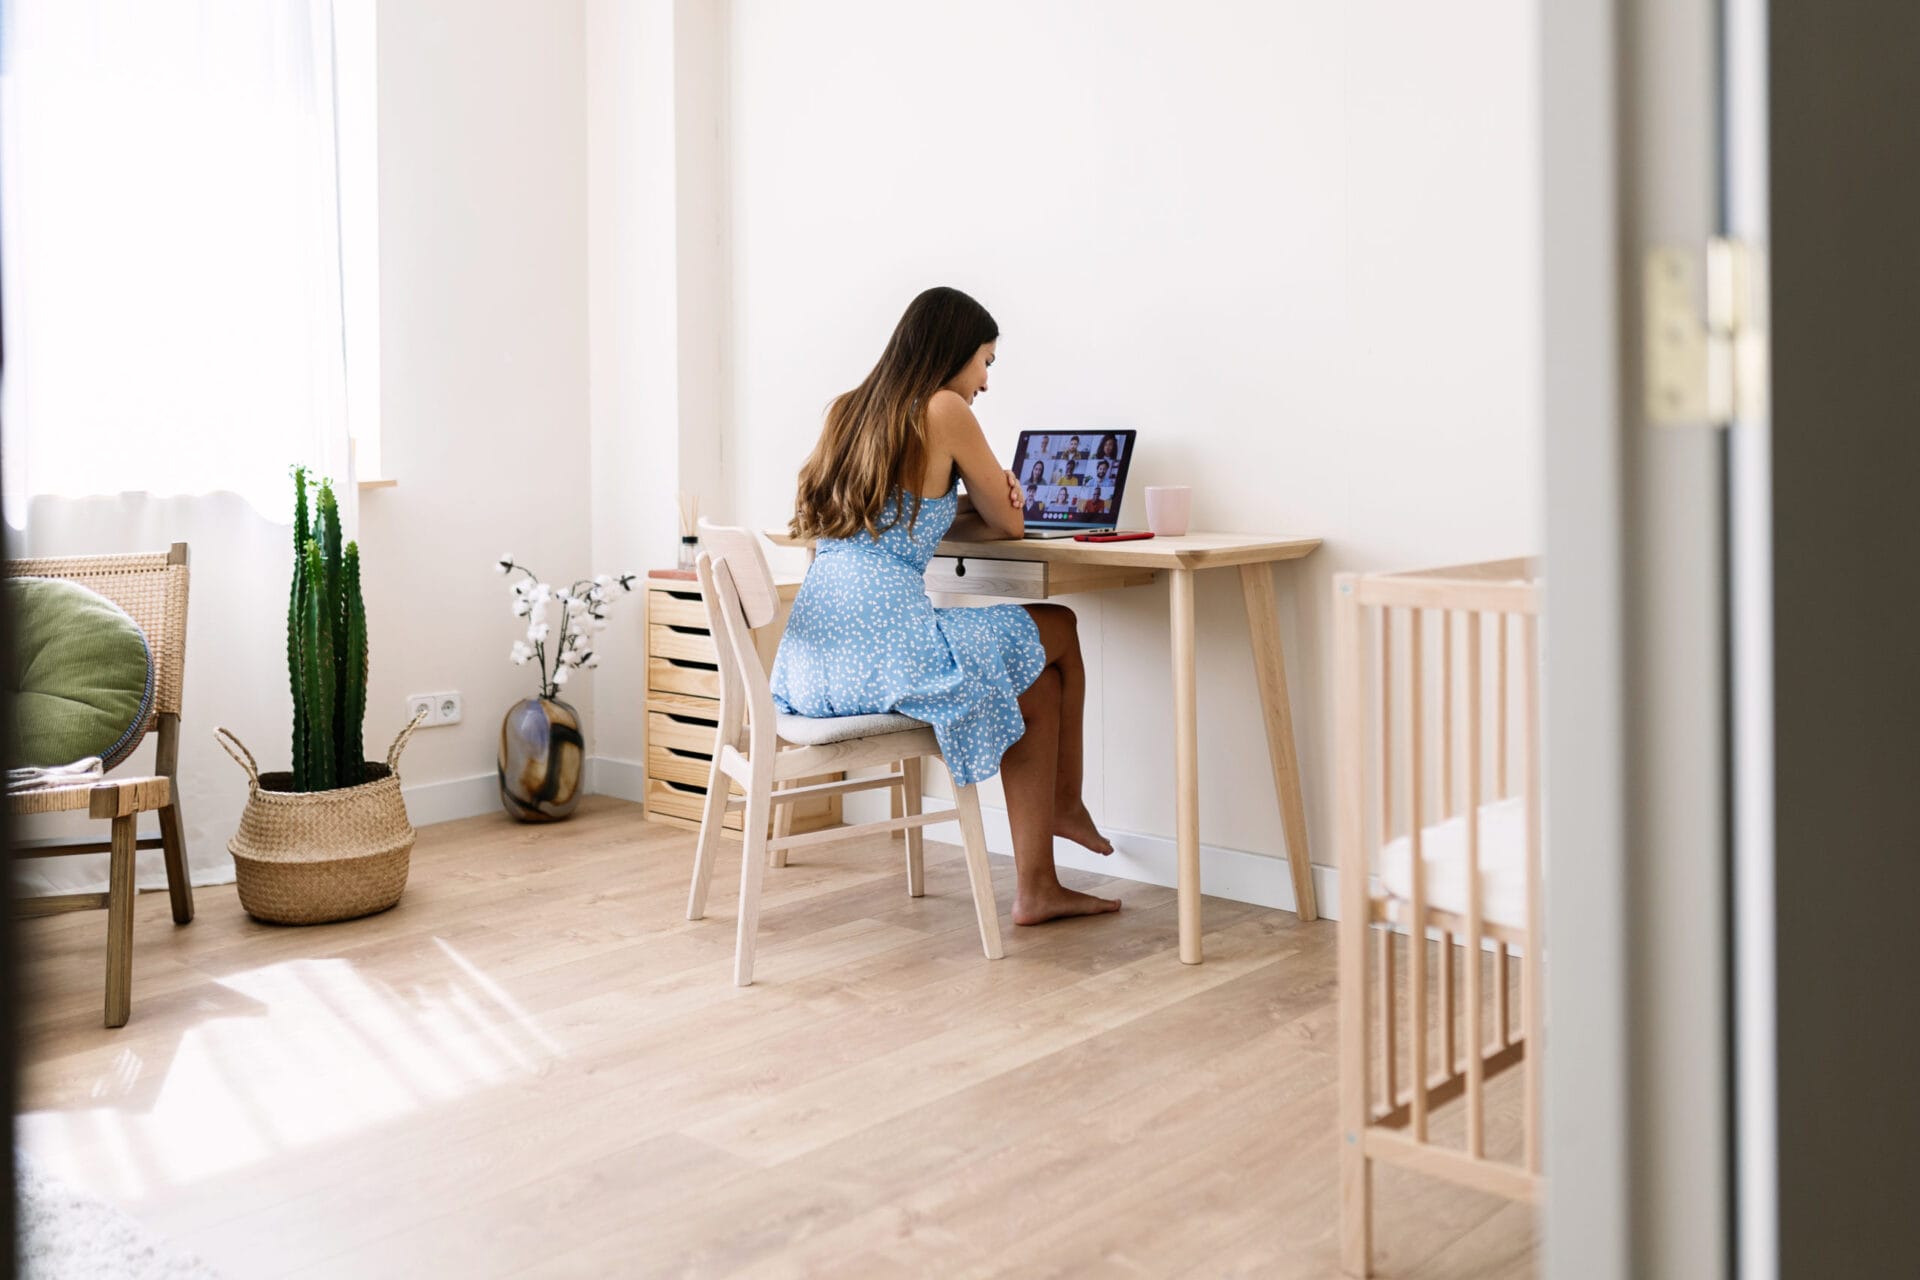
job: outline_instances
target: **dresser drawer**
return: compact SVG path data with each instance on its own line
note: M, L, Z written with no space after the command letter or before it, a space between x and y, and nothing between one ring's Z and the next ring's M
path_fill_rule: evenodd
M1042 600L1048 597L1049 566L1046 562L975 557L935 556L930 562L925 575L926 587L929 592Z
M675 713L651 712L648 717L648 745L710 754L714 750L717 736L717 721Z
M663 779L649 778L646 787L646 810L649 816L662 815L670 819L677 819L697 828L703 816L706 799L705 785L678 784ZM742 829L744 821L742 808L734 808L726 811L722 826L736 832Z
M689 694L717 700L721 694L721 684L717 665L712 662L699 662L650 655L647 663L648 685L650 690L669 693Z
M718 662L714 639L704 628L675 627L655 623L648 627L648 652L650 656L680 659L712 665Z
M690 590L666 590L655 587L648 592L648 624L689 627L705 630L710 624L701 594L697 588Z
M711 775L712 758L705 753L661 746L650 742L647 749L646 773L649 780L658 779L705 788Z

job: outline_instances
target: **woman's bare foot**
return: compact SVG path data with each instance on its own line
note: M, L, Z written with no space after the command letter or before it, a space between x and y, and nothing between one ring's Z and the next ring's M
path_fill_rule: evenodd
M1084 802L1076 800L1070 803L1057 803L1053 834L1073 841L1098 854L1109 855L1114 851L1114 846L1098 830Z
M1121 907L1120 900L1103 898L1065 888L1056 884L1045 890L1018 893L1012 910L1012 919L1016 925L1034 925L1061 918L1117 912Z

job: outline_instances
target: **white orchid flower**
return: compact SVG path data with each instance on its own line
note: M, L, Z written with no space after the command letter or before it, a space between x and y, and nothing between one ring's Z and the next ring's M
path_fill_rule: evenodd
M529 625L526 639L529 644L543 644L550 633L550 624L542 619Z
M530 615L533 607L531 602L523 598L514 600L512 608L515 617L525 617Z
M510 656L512 661L515 665L524 665L534 656L534 650L523 640L519 640L514 643Z
M552 678L554 684L557 686L566 684L571 674L570 669L563 665L554 671Z
M613 582L612 576L604 573L595 575L594 580L596 585L603 588L609 585Z
M496 571L503 575L509 573L514 566L511 552L503 555L496 561Z

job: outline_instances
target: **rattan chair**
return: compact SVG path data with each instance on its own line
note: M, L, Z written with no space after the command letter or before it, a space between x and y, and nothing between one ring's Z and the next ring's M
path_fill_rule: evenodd
M120 605L144 631L155 666L153 717L120 755L123 760L151 732L157 732L156 776L115 778L8 794L8 811L12 816L81 811L111 823L110 840L16 848L15 857L37 857L109 852L109 892L45 896L16 900L17 913L28 917L105 906L109 912L105 1012L107 1027L123 1026L130 1015L135 850L163 848L173 917L177 925L191 922L194 912L178 796L177 773L189 579L187 544L177 542L165 553L16 560L5 563L5 576L61 579L81 584ZM135 838L138 814L157 811L161 834L158 838Z

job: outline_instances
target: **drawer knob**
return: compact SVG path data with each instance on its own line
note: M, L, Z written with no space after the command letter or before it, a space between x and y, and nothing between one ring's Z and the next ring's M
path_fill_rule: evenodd
M966 577L966 567L964 558L957 559L954 572L956 577Z

